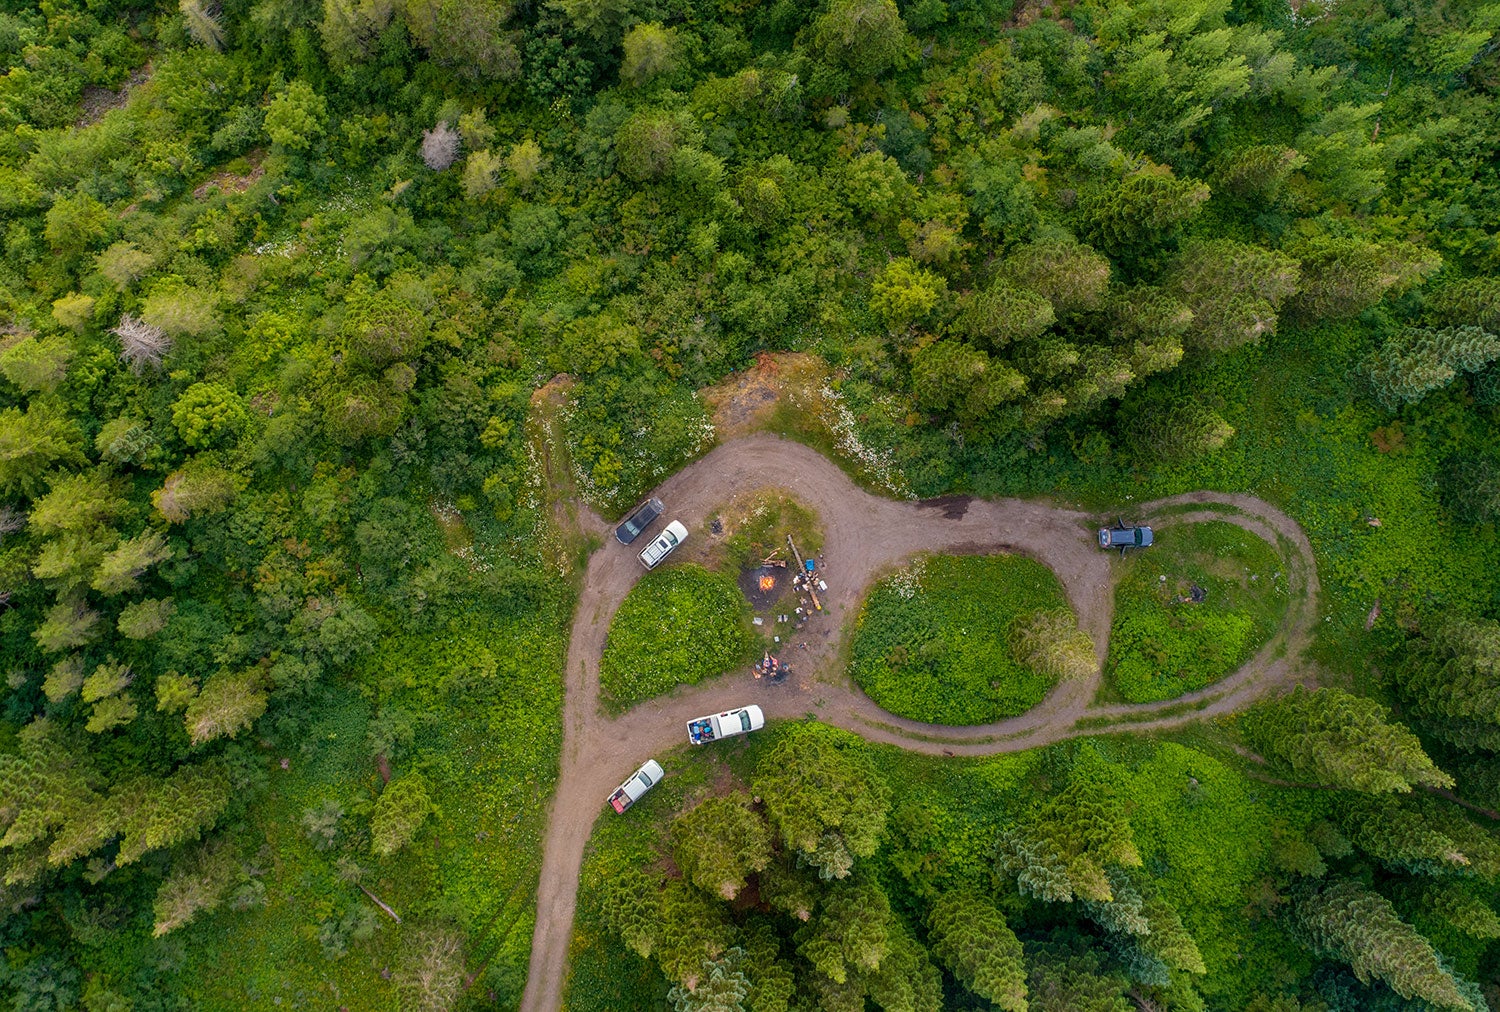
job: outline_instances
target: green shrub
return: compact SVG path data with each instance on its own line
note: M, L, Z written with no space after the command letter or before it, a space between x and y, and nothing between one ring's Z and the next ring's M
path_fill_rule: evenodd
M1269 638L1281 621L1289 600L1279 558L1267 543L1236 526L1221 521L1172 528L1158 536L1156 546L1126 558L1122 563L1126 570L1115 590L1115 609L1106 672L1114 690L1128 702L1158 701L1200 689L1232 672ZM1200 604L1185 600L1194 584L1208 592Z
M1000 555L964 557L937 556L902 571L876 585L860 614L852 646L851 675L876 703L895 714L919 720L956 725L979 724L1018 714L1038 703L1055 682L1055 675L1019 663L1011 645L1014 626L1040 610L1067 610L1066 600L1057 578L1043 565L1030 559Z
M694 564L649 573L627 596L612 623L600 666L601 688L606 709L618 713L680 684L693 684L750 660L756 641L749 623L750 607L732 578L712 573Z

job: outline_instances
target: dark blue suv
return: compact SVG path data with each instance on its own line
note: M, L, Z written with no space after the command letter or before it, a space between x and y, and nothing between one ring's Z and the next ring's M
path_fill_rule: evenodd
M1098 532L1099 546L1104 549L1119 548L1123 554L1126 549L1149 547L1153 542L1153 532L1151 527L1143 525L1126 525L1121 519L1116 526L1100 528Z

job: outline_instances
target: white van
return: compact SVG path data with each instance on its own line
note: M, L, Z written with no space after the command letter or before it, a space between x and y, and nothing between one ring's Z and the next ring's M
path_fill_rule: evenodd
M670 522L658 537L640 553L640 560L647 570L653 569L669 554L686 539L688 532L683 524L675 520Z

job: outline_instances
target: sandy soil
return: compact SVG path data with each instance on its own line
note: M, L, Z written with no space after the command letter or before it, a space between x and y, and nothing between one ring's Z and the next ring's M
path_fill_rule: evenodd
M919 552L981 553L1001 550L1035 557L1056 572L1083 629L1093 638L1102 668L1112 616L1115 554L1099 550L1093 534L1104 518L1032 501L951 497L921 503L883 499L859 488L831 461L803 445L762 434L729 441L669 479L655 492L667 504L667 519L679 519L695 533L716 507L740 493L763 486L784 487L817 510L824 525L823 575L829 584L824 614L808 624L785 650L797 673L781 685L754 680L746 668L647 702L612 720L599 707L598 667L611 619L629 590L644 572L633 549L619 546L597 516L580 510L576 518L606 543L588 559L567 657L562 767L546 837L528 984L521 1007L526 1012L551 1012L561 1007L583 850L609 792L646 758L683 744L687 719L733 706L758 703L771 721L812 716L870 739L929 754L986 755L1036 747L1065 739L1119 729L1152 730L1231 712L1269 691L1311 677L1300 659L1317 616L1318 582L1310 546L1300 527L1285 514L1253 496L1197 492L1145 504L1134 515L1160 527L1209 519L1236 523L1280 548L1293 598L1284 627L1240 670L1204 690L1155 704L1093 705L1101 676L1060 684L1040 704L1020 716L982 726L948 727L899 718L874 705L843 673L837 661L867 586L882 572Z

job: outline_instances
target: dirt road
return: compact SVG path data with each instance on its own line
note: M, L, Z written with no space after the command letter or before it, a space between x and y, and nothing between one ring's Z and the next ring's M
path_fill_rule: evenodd
M1214 518L1235 523L1268 540L1282 555L1293 600L1284 627L1244 667L1209 688L1161 703L1092 706L1101 677L1061 684L1024 715L986 725L953 728L900 718L877 707L833 663L869 583L882 571L921 552L980 553L1004 550L1034 557L1056 572L1082 627L1093 639L1102 668L1112 616L1115 555L1100 550L1093 536L1101 518L1032 501L956 498L906 503L877 497L859 488L831 461L804 445L761 434L728 442L669 479L657 491L672 516L696 532L713 510L738 493L762 487L783 487L818 510L824 527L828 614L806 628L807 649L796 652L797 674L785 684L772 685L736 672L640 705L615 719L606 718L599 706L599 664L611 618L643 571L632 549L620 547L596 516L582 514L606 543L589 558L567 656L563 755L545 843L524 1012L553 1012L561 1007L583 850L608 793L647 757L683 743L686 720L733 705L757 702L770 720L813 716L871 739L930 754L983 755L1014 751L1127 726L1133 730L1157 729L1239 709L1270 688L1299 680L1299 660L1316 618L1318 582L1310 545L1295 521L1256 497L1198 492L1140 505L1134 514L1162 526Z

